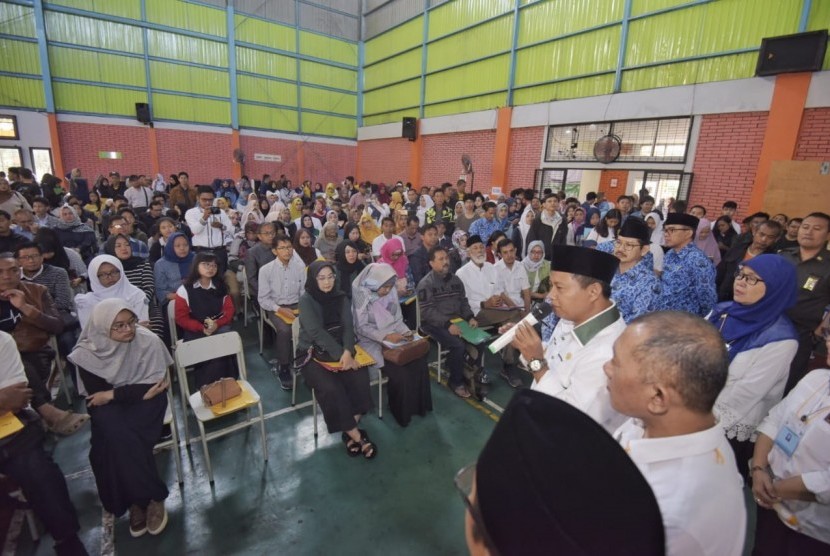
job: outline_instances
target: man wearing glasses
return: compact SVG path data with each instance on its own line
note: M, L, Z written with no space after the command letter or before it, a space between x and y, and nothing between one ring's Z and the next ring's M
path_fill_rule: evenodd
M718 287L718 301L728 301L733 299L733 286L735 274L742 263L761 254L775 253L774 247L782 231L780 223L770 220L760 225L752 234L750 241L736 241L724 256L717 270L716 283Z
M276 259L272 246L277 232L276 225L272 222L264 222L257 228L257 235L258 243L249 249L245 258L245 267L249 288L249 293L254 298L258 296L259 280L259 272L262 267Z
M685 311L702 317L708 313L717 301L715 282L715 269L711 261L694 243L695 232L699 223L699 219L689 214L672 212L667 216L664 227L664 243L669 249L664 258L662 282L662 292L656 308L660 310L670 310Z
M259 271L259 288L257 301L276 331L276 340L277 356L279 367L278 376L282 390L292 390L293 382L290 369L292 361L292 335L291 324L296 317L295 311L305 286L306 278L306 267L301 258L294 253L291 238L279 234L273 242L273 249L276 259L264 265Z
M216 195L210 186L199 186L197 189L199 206L189 209L185 214L185 221L193 234L192 244L196 252L205 251L212 251L217 257L219 268L218 276L223 277L227 268L228 257L226 248L225 231L230 230L232 225L228 217L220 208L212 206Z

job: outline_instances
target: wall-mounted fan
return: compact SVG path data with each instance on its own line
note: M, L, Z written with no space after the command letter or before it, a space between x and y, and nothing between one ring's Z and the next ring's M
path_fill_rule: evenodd
M597 161L607 164L615 161L620 156L621 150L621 140L619 136L611 134L608 134L598 139L594 145L593 153Z
M469 190L472 194L473 189L474 173L473 167L471 159L469 155L464 154L461 158L463 169L463 173L469 177L468 181L469 183Z

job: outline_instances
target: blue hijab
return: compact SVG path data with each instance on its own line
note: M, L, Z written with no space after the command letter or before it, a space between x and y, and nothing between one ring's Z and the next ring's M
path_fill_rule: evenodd
M191 246L191 248L187 256L182 258L177 256L174 250L174 242L179 237L183 237L187 239L186 235L180 232L174 232L168 239L164 247L163 258L170 262L178 264L181 278L186 279L189 273L192 261L195 255Z
M742 265L754 270L764 282L766 289L764 296L754 304L744 305L734 301L720 304L715 307L708 320L719 328L722 336L729 346L730 361L739 353L747 349L749 343L756 334L770 328L784 313L789 308L795 304L797 294L795 266L778 255L764 254L753 258ZM768 341L787 339L782 337Z

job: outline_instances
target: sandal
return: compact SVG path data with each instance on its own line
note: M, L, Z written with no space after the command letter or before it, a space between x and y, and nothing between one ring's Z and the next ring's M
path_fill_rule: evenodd
M350 457L354 457L358 456L361 452L361 443L353 440L347 433L343 432L341 434L341 438L346 446L347 453Z
M377 453L377 448L375 444L370 440L365 430L359 429L361 436L361 440L359 444L360 448L360 451L363 455L365 459L372 459L376 457Z
M90 416L86 414L77 414L71 411L64 411L62 416L55 422L47 426L50 431L63 436L68 436L73 434L79 430L90 418Z

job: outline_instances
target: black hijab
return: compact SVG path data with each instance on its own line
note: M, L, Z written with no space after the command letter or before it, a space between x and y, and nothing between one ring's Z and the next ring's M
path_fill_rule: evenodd
M371 246L365 241L359 237L357 241L351 241L357 249L359 253L371 253ZM343 236L344 240L348 240L350 233L353 229L357 229L360 231L358 224L353 222L349 222L344 228L344 234Z
M314 235L305 230L310 236L312 244L307 247L303 247L299 241L301 233L299 229L294 236L293 242L294 250L301 258L306 266L309 265L317 259L317 254L316 249L313 245L314 241Z
M44 259L44 263L56 267L63 268L72 277L69 259L59 238L53 229L44 227L40 227L35 235L34 240L41 248L42 252L47 253L54 253L53 257L49 259Z
M118 233L110 236L105 243L104 250L105 253L119 259L120 260L125 271L129 271L135 269L144 262L144 259L135 255L132 250L132 244L130 244L131 248L131 256L125 260L120 259L116 254L115 249L115 243L119 238L123 238L129 242L129 238L127 235Z
M360 250L356 243L348 240L339 242L335 250L335 257L337 272L340 284L340 289L347 297L351 298L352 292L352 278L356 272L361 271L365 266L363 262L358 259L353 263L348 263L345 254L346 247L354 248L359 254Z
M305 285L306 292L321 306L324 322L324 326L328 329L341 323L340 312L341 301L344 295L340 288L338 276L334 264L323 260L316 260L309 265ZM335 283L333 288L328 292L323 292L319 287L317 279L318 274L325 268L329 268L335 275Z

